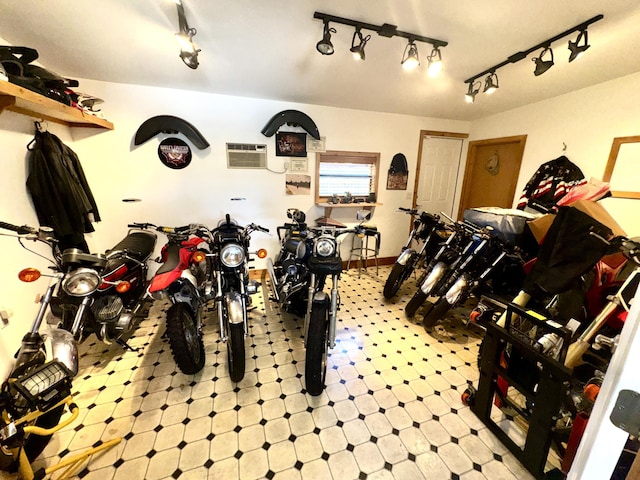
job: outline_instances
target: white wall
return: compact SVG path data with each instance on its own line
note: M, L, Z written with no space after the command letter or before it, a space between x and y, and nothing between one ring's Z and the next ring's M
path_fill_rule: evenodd
M126 232L127 223L135 221L175 226L195 222L213 225L228 212L240 223L256 222L270 229L274 236L255 233L251 245L256 248L265 247L273 255L278 244L275 229L286 220L286 208L295 207L305 211L310 222L323 215L323 210L314 205L314 196L286 196L285 191L285 175L262 170L231 170L226 167L225 143L263 143L268 145L268 163L271 170L282 171L283 157L275 157L275 137L266 137L260 132L274 114L287 109L302 110L314 120L329 150L379 152L381 156L378 201L384 205L376 207L373 219L382 234L381 257L396 256L408 233L408 217L397 214L397 206L410 206L418 150L420 129L467 133L470 124L465 122L368 112L183 91L80 80L80 90L105 99L103 107L106 118L115 124L113 132L90 128L68 128L49 122L49 130L57 135L78 154L102 216L95 233L86 235L91 251L103 251L118 241ZM32 319L37 306L31 303L36 293L44 291L43 279L33 285L20 284L15 275L23 266L42 266L44 261L21 249L16 240L0 236L0 305L15 312L8 327L0 330L0 358L4 367ZM33 118L5 111L0 116L0 136L6 168L0 180L4 200L0 206L0 219L11 223L38 225L26 191L26 145L33 136ZM132 144L135 132L147 118L163 114L179 116L193 124L210 143L210 147L201 151L194 147L192 163L184 170L172 170L162 165L156 153L162 135L136 147ZM408 191L389 191L385 189L388 170L393 154L403 152L409 161L410 174ZM347 224L355 222L355 209L334 209L333 217ZM313 180L315 168L315 156L309 155L309 173ZM123 203L122 198L142 198L140 203ZM255 261L256 268L264 268L264 261ZM235 197L247 198L242 201L231 201Z
M640 135L638 120L640 113L640 73L631 75L480 120L472 123L469 141L525 134L527 138L519 181L516 190L516 202L526 183L541 164L554 159L564 154L583 171L586 178L594 177L601 180L607 162L613 139L617 137ZM637 213L640 200L609 198L601 202L630 237L640 235L640 226ZM490 98L478 96L476 101L490 101ZM636 172L640 181L640 167ZM568 147L563 153L563 143Z

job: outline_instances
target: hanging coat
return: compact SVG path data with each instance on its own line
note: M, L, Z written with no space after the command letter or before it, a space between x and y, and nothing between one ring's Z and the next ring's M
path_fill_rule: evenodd
M52 227L63 248L73 247L87 250L83 233L95 231L91 221L100 221L98 209L77 155L56 136L48 132L36 131L35 143L31 150L28 174L26 185L32 199L40 225Z
M556 207L556 203L567 194L570 190L579 185L585 184L586 180L581 170L565 156L561 156L556 159L542 164L534 174L526 185L517 205L518 209L523 210L527 207L545 213L552 210Z

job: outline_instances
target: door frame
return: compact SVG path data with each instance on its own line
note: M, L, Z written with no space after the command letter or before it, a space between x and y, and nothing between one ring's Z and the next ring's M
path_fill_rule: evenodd
M463 149L464 147L464 139L467 139L469 135L467 133L421 130L419 140L419 146L416 165L416 170L414 182L414 188L412 202L412 208L416 209L420 176L420 171L423 148L424 136L451 138L458 138L463 139ZM458 183L457 180L455 190L457 191L458 187ZM455 192L454 194L454 206L455 204ZM460 166L458 165L458 170Z
M462 187L458 209L457 218L462 218L465 208L464 206L472 190L472 185L471 174L477 158L477 153L478 147L501 144L515 143L519 145L519 156L521 165L527 137L526 133L525 135L520 135L473 141L469 142ZM514 196L518 178L513 186Z

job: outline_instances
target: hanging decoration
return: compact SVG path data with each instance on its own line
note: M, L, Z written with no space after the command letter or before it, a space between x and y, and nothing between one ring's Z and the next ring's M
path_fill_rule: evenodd
M175 137L171 137L164 140L159 144L158 151L158 155L162 163L166 166L172 169L182 169L186 167L190 164L192 157L191 149L187 143Z

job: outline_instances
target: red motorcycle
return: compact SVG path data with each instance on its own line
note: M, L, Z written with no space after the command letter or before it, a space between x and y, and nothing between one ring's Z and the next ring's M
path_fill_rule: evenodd
M139 228L147 229L152 228L167 235L169 241L162 247L161 258L162 266L157 270L149 285L148 292L154 300L168 300L172 304L166 313L166 334L175 362L184 374L195 374L203 368L205 360L205 352L202 337L202 313L206 302L210 299L211 287L210 277L211 269L211 259L209 255L209 245L212 238L210 230L205 225L195 224L173 228L145 223L135 225Z

